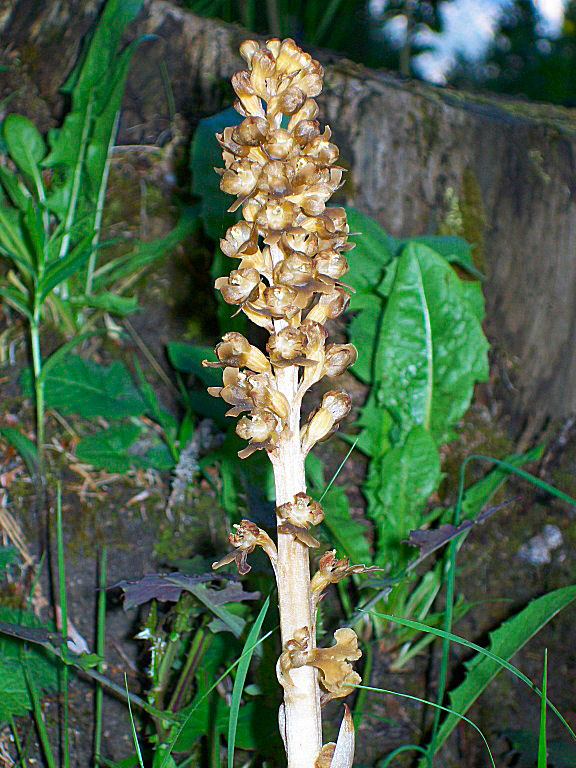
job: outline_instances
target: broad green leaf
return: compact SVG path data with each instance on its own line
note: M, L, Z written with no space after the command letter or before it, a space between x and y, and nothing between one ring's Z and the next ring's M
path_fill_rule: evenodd
M39 467L39 458L36 444L20 431L13 427L6 426L0 428L0 434L11 444L15 447L22 457L26 465L31 476L35 475Z
M363 383L369 383L373 381L373 369L374 359L380 336L380 329L384 307L382 298L374 293L352 296L351 310L357 310L350 321L348 329L349 340L362 352L351 370Z
M174 460L167 446L160 442L158 437L144 429L143 425L129 423L113 427L82 438L76 448L76 455L79 460L90 464L97 469L103 469L110 472L124 473L136 467L158 469L162 471L168 471L174 467Z
M168 356L172 365L178 370L187 373L191 373L198 377L205 386L222 386L222 369L216 368L207 368L201 365L204 359L212 360L216 360L213 347L203 346L198 346L177 342L172 342L167 345Z
M73 355L68 355L57 362L49 371L45 379L45 397L47 407L55 408L65 413L76 413L82 417L87 418L102 416L108 419L118 419L126 417L142 415L147 408L126 366L120 361L116 361L107 366Z
M349 501L344 489L338 486L333 486L325 495L322 501L325 517L323 524L329 531L332 540L340 555L348 556L353 564L369 564L372 559L368 537L368 529L361 521L352 517L350 513Z
M437 488L441 478L440 461L437 444L430 432L421 426L414 426L402 443L395 446L381 457L371 462L364 491L368 501L367 513L377 526L377 544L379 559L397 563L405 554L406 548L400 545L413 527L418 527L420 520L420 513L432 492Z
M424 245L409 244L398 259L395 279L382 321L380 342L375 361L375 378L381 382L378 392L379 404L388 409L398 423L401 433L405 433L415 425L421 425L432 433L438 442L450 440L452 427L469 406L475 382L486 378L488 372L487 353L488 345L477 316L472 312L461 281L450 266L436 253Z
M384 229L375 220L352 207L347 207L346 211L352 240L357 246L351 251L349 261L350 270L345 277L345 282L352 286L358 293L372 292L376 289L382 278L386 266L393 258L395 250L395 239L386 233ZM353 294L351 301L351 309L355 309L355 298Z
M398 251L406 245L410 243L422 244L429 247L448 261L461 267L472 276L480 280L485 276L475 267L473 259L473 245L463 238L455 235L422 235L397 241Z
M10 155L22 172L33 178L37 178L39 174L39 165L46 153L46 148L43 138L34 124L24 116L12 114L5 119L3 128L4 136Z
M508 661L536 634L553 618L561 611L572 604L576 599L576 586L567 586L548 593L534 600L524 609L501 625L498 629L491 633L489 652ZM460 714L464 715L497 674L502 670L502 666L495 660L479 653L465 664L467 672L464 682L450 693L450 707ZM436 738L436 751L443 744L461 719L456 715L448 715L442 724Z
M1 684L0 707L0 722L4 722L15 716L23 715L33 707L27 684L23 655L26 651L26 662L38 688L44 691L56 689L57 683L57 673L56 666L41 648L29 648L27 652L22 641L4 634L0 634L0 674ZM0 606L0 621L30 627L38 627L45 626L31 613Z
M192 177L192 193L201 199L201 217L205 232L211 238L217 241L224 236L226 229L238 219L238 214L228 213L228 209L236 198L221 191L219 177L214 172L214 167L223 167L222 152L215 135L221 132L225 127L239 124L243 119L232 107L213 116L201 120L195 132L191 147L190 166Z

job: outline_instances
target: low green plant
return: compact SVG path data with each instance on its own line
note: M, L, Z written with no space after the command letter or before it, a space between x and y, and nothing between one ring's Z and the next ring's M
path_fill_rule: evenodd
M62 90L70 95L71 107L61 127L50 131L46 141L31 121L21 115L9 114L2 124L3 161L0 165L0 253L11 268L0 284L0 298L22 317L28 330L36 413L36 445L12 428L4 428L1 433L23 453L29 466L41 474L44 441L46 379L68 356L72 349L93 333L96 319L104 313L124 315L137 309L137 297L124 295L124 280L129 275L131 284L137 274L187 235L195 225L193 219L186 218L166 237L137 246L98 265L98 254L108 243L102 241L104 210L112 156L124 90L131 60L140 39L119 51L124 30L141 10L141 0L109 0L78 64ZM44 355L41 330L50 315L56 319L60 330L68 340L49 357Z

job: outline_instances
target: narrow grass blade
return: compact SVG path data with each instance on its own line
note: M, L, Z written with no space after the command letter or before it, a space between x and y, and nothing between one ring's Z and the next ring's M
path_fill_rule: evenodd
M33 707L34 717L39 736L42 749L48 768L57 768L56 762L52 751L37 690L33 682L27 663L25 661L25 675Z
M248 670L259 634L270 604L270 597L268 597L264 603L249 633L243 648L243 652L238 666L231 699L228 733L228 768L234 768L234 754L237 723L241 699ZM248 653L244 653L248 648Z
M97 605L97 626L96 653L100 658L104 658L105 648L106 608L107 552L107 548L104 546L101 551L98 583L99 589ZM103 688L101 684L96 681L95 690L94 735L93 745L94 761L96 765L100 758L102 739L103 701ZM103 670L103 664L101 661L96 668L100 674Z
M65 640L68 635L67 600L66 575L64 553L63 527L62 518L62 499L61 484L58 482L57 493L57 550L58 572L59 599L61 615L61 635ZM63 716L62 720L63 740L63 755L65 768L70 768L69 712L69 670L68 665L62 665L60 672L61 685L63 696Z
M170 741L167 752L162 763L160 764L159 768L167 768L168 762L171 752L178 740L182 732L198 708L202 703L230 673L234 669L237 667L245 655L252 654L259 645L265 641L268 637L276 632L278 625L264 635L251 647L246 648L238 658L223 673L202 696L194 704L188 711L184 720L183 720Z
M538 753L538 768L547 768L547 747L546 726L547 692L547 662L548 656L547 649L545 649L544 660L544 667L543 674L541 708Z
M487 740L480 728L470 719L449 708L427 700L408 694L386 689L378 688L370 686L354 685L353 688L364 689L370 691L396 696L421 703L434 708L448 713L458 718L463 720L473 727L478 733L482 739L488 751L492 768L496 768L496 766Z
M532 601L525 609L504 623L490 635L491 647L502 648L505 658L462 637L427 625L423 623L372 611L366 612L379 617L468 647L479 653L467 665L469 672L463 683L451 693L451 703L456 699L464 706L459 708L465 712L484 690L501 668L505 668L527 685L547 703L576 741L576 735L559 711L545 696L535 683L508 661L521 648L550 620L560 611L576 600L576 585L556 590ZM443 743L456 724L446 720L442 725L437 739L436 750Z
M130 700L130 694L128 686L126 673L124 674L124 678L128 707L130 721L134 744L140 768L144 768L144 764L140 747L137 733L132 712Z
M31 476L35 477L39 467L39 458L36 446L28 437L14 427L0 427L0 433L9 443L13 445L20 454L25 463L28 470Z

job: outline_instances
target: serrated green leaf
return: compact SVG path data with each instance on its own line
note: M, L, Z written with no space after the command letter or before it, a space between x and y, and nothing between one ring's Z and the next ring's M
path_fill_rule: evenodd
M119 360L107 366L98 364L75 355L68 355L58 360L50 369L45 379L45 399L47 407L53 407L65 413L76 413L85 418L101 416L110 419L120 419L125 417L142 415L146 411L146 406L126 366ZM30 378L28 372L28 378L23 377L23 385L30 390Z
M490 652L508 661L538 632L556 615L576 600L576 586L569 586L555 590L532 601L527 607L505 622L496 630L490 634ZM467 671L465 681L449 693L450 707L460 714L465 714L502 668L498 662L479 653L465 664ZM436 738L437 751L460 721L458 715L448 715L442 724Z
M222 167L223 163L221 149L214 134L221 132L225 127L239 124L243 119L234 109L230 108L213 116L201 120L195 132L190 151L190 168L192 175L192 193L202 200L201 217L205 232L211 238L217 241L224 236L226 229L238 219L238 214L228 213L227 209L233 204L234 198L220 190L219 177L214 172L214 167Z
M3 128L4 138L12 160L17 164L21 171L31 177L36 178L39 174L39 165L46 153L46 148L43 138L34 124L23 115L11 114L5 119Z
M136 464L136 457L128 454L142 433L142 426L134 424L123 424L117 427L113 427L82 438L76 447L76 456L81 461L89 464L98 469L104 469L110 472L123 473L133 468Z
M93 434L82 438L76 447L76 456L80 461L90 464L95 468L118 473L124 473L137 467L147 469L152 468L162 471L168 471L174 468L175 461L167 445L161 442L157 435L150 433L140 424L126 423Z

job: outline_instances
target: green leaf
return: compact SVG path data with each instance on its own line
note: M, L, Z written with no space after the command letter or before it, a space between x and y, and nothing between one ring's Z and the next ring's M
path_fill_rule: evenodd
M420 512L431 494L437 487L441 479L440 460L437 445L431 433L421 426L416 426L408 434L403 442L390 450L382 457L371 462L365 488L368 505L367 513L377 526L378 562L384 561L398 563L408 549L400 544L407 536L412 527L418 527L420 520Z
M431 431L438 443L450 440L452 427L469 407L475 382L486 378L488 373L487 351L488 345L477 316L472 312L467 297L468 289L444 260L424 245L409 244L398 259L395 279L382 321L380 342L375 361L375 378L379 381L378 402L394 416L401 434L418 424Z
M46 153L46 148L43 138L34 124L24 116L12 114L5 119L3 128L5 141L12 159L18 166L22 172L33 178L39 178L39 165Z
M27 683L23 655L25 647L21 640L0 633L0 721L8 721L11 717L23 715L33 707ZM26 662L37 687L43 691L54 690L57 685L57 675L56 666L42 649L32 646L26 652ZM0 621L30 627L45 627L32 613L14 610L0 605Z
M67 256L50 265L47 269L39 282L40 298L43 301L55 287L62 283L69 277L80 270L88 260L90 256L90 251L88 247L90 240L90 234L83 238Z
M135 424L123 424L85 437L76 445L76 455L79 461L87 463L98 469L104 469L110 472L123 473L135 467L137 457L129 454L142 432L143 428Z
M165 255L183 240L190 236L198 228L198 208L183 209L182 218L178 223L166 236L146 242L139 242L135 250L125 255L115 258L104 264L96 270L94 278L94 288L96 292L112 285L127 275L133 275L136 271L144 268Z
M474 264L473 257L473 245L463 238L455 235L423 235L397 241L397 245L399 250L409 243L413 243L426 245L451 263L456 264L462 268L472 276L482 280L485 276L478 270Z
M47 407L55 408L65 413L76 413L82 417L87 418L102 416L108 419L118 419L126 417L142 415L147 408L126 366L120 361L116 361L107 366L98 364L74 355L69 355L60 359L49 370L45 380L45 398ZM25 387L30 385L24 380Z
M94 295L84 295L75 296L70 299L70 303L76 306L85 306L122 316L127 315L135 311L138 307L138 301L137 297L124 297L111 292L104 292Z
M19 177L10 172L5 168L0 165L0 181L7 193L12 203L23 212L27 210L28 202L31 196L29 191Z
M224 236L226 229L238 219L238 214L228 213L228 209L233 203L235 198L221 191L218 175L214 173L214 167L222 167L223 163L221 149L215 137L216 132L221 133L225 127L239 124L243 119L232 107L211 117L201 120L195 132L191 147L190 168L192 175L192 193L201 199L201 217L205 232L212 239L217 241Z
M187 373L191 373L198 377L205 386L222 386L222 369L216 368L207 368L201 365L204 359L215 360L214 348L209 346L198 346L177 342L172 342L167 345L168 356L172 365L178 370Z
M576 600L576 586L568 586L548 593L532 601L527 607L505 622L496 630L490 634L490 644L489 649L491 653L508 661L536 634L553 618ZM464 715L488 685L501 670L502 666L495 660L479 653L465 664L467 671L465 680L449 694L451 708ZM456 715L448 715L442 724L436 738L436 751L443 744L461 719Z
M358 293L352 297L351 308L358 310L351 319L348 330L350 341L356 345L361 351L357 361L350 370L364 383L373 382L373 372L374 360L380 337L380 330L384 308L382 298L374 293L358 296Z
M256 644L258 640L262 625L266 616L270 602L269 596L264 603L255 621L250 630L243 648L242 657L238 665L230 705L230 710L228 728L228 768L234 768L234 754L239 712L245 682L249 667Z
M349 558L353 564L369 564L372 560L366 526L359 520L352 517L350 513L349 500L343 488L335 485L324 496L322 503L325 515L323 523L330 533L333 542L339 551Z
M359 294L376 290L383 276L385 267L391 262L395 251L395 240L392 236L388 235L378 222L352 207L346 207L347 217L351 234L351 240L357 244L350 256L349 263L350 269L345 278L346 283L350 284ZM355 310L357 298L354 294L351 300L350 308Z
M20 431L13 427L6 426L0 428L0 434L11 444L17 449L25 463L31 476L33 476L37 473L39 466L39 458L36 444Z

